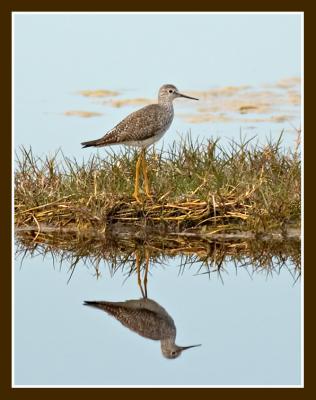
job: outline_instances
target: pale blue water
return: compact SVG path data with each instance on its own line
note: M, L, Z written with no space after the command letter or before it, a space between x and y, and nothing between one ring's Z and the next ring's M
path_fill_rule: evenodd
M54 267L50 255L44 261L40 257L32 258L26 257L20 269L20 258L16 261L15 274L15 359L15 384L20 385L294 385L300 384L300 281L295 282L285 265L281 270L270 275L264 272L252 274L251 268L239 268L237 274L232 264L228 262L222 275L223 281L214 273L210 276L196 274L206 272L197 265L180 273L180 257L167 261L164 267L151 265L148 283L148 296L163 306L174 319L177 329L177 345L203 344L202 346L188 350L175 360L165 359L161 354L159 342L146 339L129 330L104 312L83 306L84 300L101 300L122 301L141 298L136 275L129 278L119 270L111 277L107 265L101 262L100 267L101 277L97 280L94 269L79 262L69 283L69 263L65 261L60 269L58 261ZM291 270L292 266L289 261L287 267Z
M189 350L176 360L166 360L161 356L159 343L147 340L129 331L107 315L81 305L84 300L125 300L140 297L136 279L129 279L122 285L124 278L118 273L112 278L104 271L102 279L97 280L91 271L80 263L68 286L67 265L53 269L51 259L26 258L20 271L18 259L15 265L15 291L14 382L18 385L149 385L296 385L300 383L300 283L293 285L293 278L285 268L277 275L267 278L262 274L250 279L245 269L235 276L232 266L223 286L220 279L211 279L188 272L178 278L178 258L164 268L154 268L149 283L149 296L165 307L175 321L178 330L177 343L184 345L202 343L201 347ZM79 96L78 91L86 89L107 89L121 92L121 98L149 97L154 98L161 83L173 83L183 91L205 90L216 87L246 85L263 90L266 84L274 84L283 78L301 76L300 43L301 16L297 14L262 15L222 15L214 14L192 15L131 15L83 14L71 15L19 14L14 16L14 148L32 146L35 155L46 156L61 148L67 157L86 158L96 150L81 150L80 142L100 137L126 115L138 107L112 108L92 99ZM225 144L229 138L239 139L240 132L250 137L257 135L260 142L265 143L267 137L276 138L284 128L284 146L294 148L295 130L288 122L248 124L236 121L231 123L213 122L193 124L181 118L182 113L197 114L196 105L179 100L175 105L176 116L172 126L158 147L178 139L178 135L191 131L193 137L217 138ZM91 118L67 117L62 114L69 110L100 111L103 116ZM300 127L299 107L295 109L291 122L296 128Z

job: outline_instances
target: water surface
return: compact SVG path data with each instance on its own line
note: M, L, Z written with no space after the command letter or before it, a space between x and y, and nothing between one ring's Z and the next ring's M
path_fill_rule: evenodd
M300 385L300 288L298 247L273 256L263 252L263 259L251 265L249 255L235 257L232 250L225 256L212 250L213 258L208 264L200 248L200 255L180 254L170 255L152 255L150 259L147 285L148 297L163 307L173 319L177 329L176 344L183 346L201 344L201 346L184 351L177 359L169 360L162 355L159 341L147 339L128 329L114 318L103 311L84 306L83 301L124 301L142 298L142 292L138 283L134 252L122 248L117 256L108 248L108 258L102 259L96 253L100 243L88 254L85 247L75 253L63 248L59 253L49 250L43 258L43 249L47 245L36 244L31 252L24 253L20 242L15 267L14 303L15 341L14 359L15 385L119 385L162 385ZM144 287L144 249L140 247L140 267L141 287Z

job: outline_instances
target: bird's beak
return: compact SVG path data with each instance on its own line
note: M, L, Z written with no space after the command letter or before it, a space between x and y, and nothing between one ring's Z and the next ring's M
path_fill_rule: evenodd
M181 346L181 350L186 350L194 347L198 347L202 345L200 344L196 345L194 345L182 347Z
M182 97L194 100L199 100L199 99L192 97L186 95L179 92L176 92L176 94L180 97Z

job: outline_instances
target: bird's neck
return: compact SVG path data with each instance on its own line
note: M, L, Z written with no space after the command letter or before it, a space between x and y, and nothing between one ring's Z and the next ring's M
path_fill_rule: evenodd
M168 110L173 110L173 102L169 100L163 98L159 98L158 100L158 104L162 106Z
M160 340L161 348L162 350L166 350L173 349L178 346L175 343L175 336L176 336L174 332L172 332L171 334L170 332L170 337L165 338Z

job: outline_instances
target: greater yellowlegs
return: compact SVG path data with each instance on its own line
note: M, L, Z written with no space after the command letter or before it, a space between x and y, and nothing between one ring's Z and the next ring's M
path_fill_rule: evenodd
M151 197L148 181L145 154L146 148L161 138L171 125L174 115L173 104L173 100L180 97L196 100L198 99L180 93L174 85L166 84L160 88L158 96L158 103L146 106L130 114L102 137L99 139L81 143L84 148L93 146L100 147L109 145L122 144L130 146L137 146L142 148L136 164L135 186L133 196L137 202L141 202L139 195L139 174L141 163L142 165L146 196Z
M154 340L160 340L162 354L167 358L172 359L178 357L182 352L184 350L194 347L200 346L201 345L181 346L175 345L176 331L176 327L172 318L163 307L153 300L147 298L143 298L138 300L128 300L124 302L94 301L85 301L84 305L94 307L102 310L113 316L131 330L146 338Z

